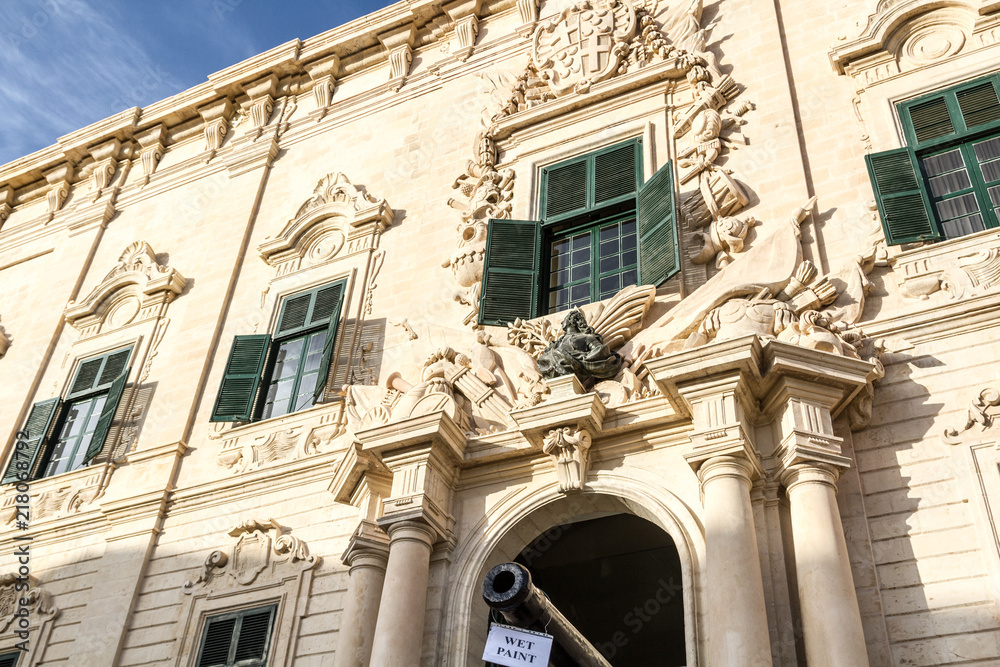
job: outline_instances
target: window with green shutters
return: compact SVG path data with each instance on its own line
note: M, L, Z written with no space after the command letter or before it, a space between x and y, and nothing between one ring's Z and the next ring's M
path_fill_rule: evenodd
M346 281L340 281L286 297L282 302L274 334L236 336L228 357L224 376L211 416L211 421L251 421L276 417L310 407L322 398L329 378L342 310Z
M610 297L628 285L659 284L679 271L679 263L672 166L669 162L647 181L643 183L641 139L634 139L558 163L541 170L539 221L489 220L479 312L479 324L503 325L517 318L525 319L573 308Z
M0 655L0 667L17 667L22 651L13 651L1 654Z
M15 447L2 480L4 484L18 481L21 475L26 475L28 479L47 477L78 469L97 457L107 445L115 416L123 396L129 373L132 348L126 347L85 359L78 364L65 398L54 398L34 404L23 427L19 432Z
M898 109L906 140L906 147L867 156L867 162L887 239L890 244L953 238L996 227L1000 224L1000 73L899 104Z
M268 654L271 646L276 606L271 606L244 610L207 617L202 635L196 667L264 667L267 663Z

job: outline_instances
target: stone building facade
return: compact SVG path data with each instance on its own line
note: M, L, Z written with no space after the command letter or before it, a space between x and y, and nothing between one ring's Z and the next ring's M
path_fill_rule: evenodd
M846 0L841 3L673 0L407 0L304 41L294 40L209 77L207 82L149 107L126 110L0 169L0 417L5 468L0 503L0 665L217 665L480 665L491 615L480 594L485 573L499 563L517 559L613 665L994 665L1000 655L1000 471L997 448L1000 281L1000 3L989 0Z

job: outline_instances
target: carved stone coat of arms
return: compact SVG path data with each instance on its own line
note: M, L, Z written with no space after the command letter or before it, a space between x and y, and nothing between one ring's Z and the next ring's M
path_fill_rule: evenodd
M636 16L634 8L627 0L584 0L564 10L558 17L538 27L534 33L532 57L542 79L546 81L554 94L560 96L573 91L580 93L587 91L592 84L602 81L613 75L629 50L629 43L636 30Z

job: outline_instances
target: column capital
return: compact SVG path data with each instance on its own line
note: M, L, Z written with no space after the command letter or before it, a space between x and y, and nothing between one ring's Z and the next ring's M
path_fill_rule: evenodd
M843 468L819 462L808 462L794 465L782 471L780 478L787 491L791 491L794 487L805 484L821 484L829 486L836 491L838 479Z
M397 543L409 541L424 544L429 548L433 547L439 536L435 528L423 520L408 520L387 522L379 522L385 529L389 536L390 546Z
M383 570L385 569L389 552L389 536L372 520L362 520L354 532L342 557L342 562L349 567L377 567Z
M704 461L697 470L698 477L703 487L710 481L723 477L730 477L735 478L746 484L747 490L751 487L753 479L759 477L761 472L759 466L756 462L741 456L715 456Z
M440 539L450 540L454 523L451 510L455 482L464 456L466 441L465 434L445 412L434 412L355 433L363 452L377 456L392 476L390 495L383 500L383 512L377 523L387 530L391 524L412 520L418 520L430 526Z

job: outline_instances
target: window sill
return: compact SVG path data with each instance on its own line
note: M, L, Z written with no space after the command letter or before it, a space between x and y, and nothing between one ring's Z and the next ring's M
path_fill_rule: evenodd
M980 294L994 286L1000 271L1000 227L970 235L944 241L897 253L892 257L891 262L898 279L899 290L903 297L913 299L927 299L936 292L947 292L952 300Z

